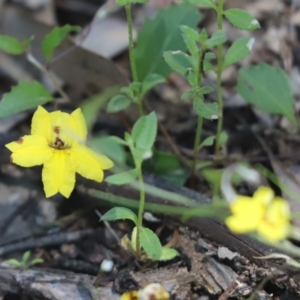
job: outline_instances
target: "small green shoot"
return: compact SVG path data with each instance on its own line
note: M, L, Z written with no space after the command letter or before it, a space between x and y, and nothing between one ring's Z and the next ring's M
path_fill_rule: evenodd
M39 258L35 258L30 261L29 260L29 259L31 255L31 251L27 251L23 254L21 262L15 259L10 259L6 261L6 263L11 265L22 269L26 269L33 266L38 264L42 264L44 261L43 259Z

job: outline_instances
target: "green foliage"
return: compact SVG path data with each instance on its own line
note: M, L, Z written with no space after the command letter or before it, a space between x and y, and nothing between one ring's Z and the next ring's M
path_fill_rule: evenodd
M37 264L40 264L44 262L44 260L40 258L36 258L30 261L29 260L31 253L30 251L27 251L23 254L21 262L15 259L10 259L5 262L13 266L24 269L28 268Z
M146 3L150 0L116 0L116 3L119 5L124 6L129 4L140 3Z
M222 44L227 41L227 37L224 31L222 30L217 30L217 31L213 33L211 37L204 42L204 44L205 48L209 49L213 49L212 48Z
M166 51L163 56L168 65L175 71L179 73L184 76L187 74L187 69L192 67L191 66L191 65L189 57L187 54L181 51Z
M134 143L135 141L136 148L142 149L146 151L151 149L155 141L157 132L157 118L155 112L153 112L149 114L149 115L141 117L134 125L132 131L132 136Z
M137 173L136 169L133 169L128 171L112 175L105 178L105 181L111 184L118 185L122 185L130 183L137 179Z
M157 236L153 231L148 228L142 227L140 231L140 237L139 235L141 245L145 252L148 258L154 260L160 260L160 258L162 254L162 246Z
M24 53L24 51L25 51L23 46L18 40L13 37L6 35L0 35L0 50L1 50L9 54L15 55L19 55Z
M171 70L164 61L163 54L166 51L174 49L185 51L186 49L185 45L180 35L180 26L182 23L195 29L200 19L200 15L193 5L187 4L182 4L168 7L159 11L154 19L146 21L143 26L138 35L137 44L134 54L137 70L139 80L143 81L148 74L156 73L166 77L170 74Z
M120 94L121 95L117 95L111 99L108 103L107 108L107 112L111 113L115 113L126 109L130 104L131 102L129 98L127 96Z
M142 96L150 90L159 84L165 82L165 78L162 76L158 74L153 73L153 74L148 75L143 81L141 87L141 96Z
M263 63L255 66L241 69L238 80L237 90L247 102L253 104L263 111L269 113L274 113L284 115L295 125L297 124L293 105L294 104L291 86L288 78L282 70Z
M232 9L225 10L224 13L225 16L232 25L238 28L243 30L252 31L257 29L261 27L259 23L251 14L246 11L245 10L232 8Z
M43 39L42 44L42 50L47 62L49 62L52 58L54 50L62 43L70 32L76 32L80 31L81 27L77 26L66 25L62 27L56 27Z
M38 105L42 105L48 102L53 100L52 96L39 82L33 81L32 82L20 81L18 85L13 87L11 91L5 94L4 95L0 103L0 118L7 117L14 114L25 110L34 108L38 106Z
M223 68L225 68L230 65L240 61L244 58L249 54L250 54L252 47L254 43L254 39L246 37L235 41L228 50L225 56L224 62L223 64Z
M215 136L210 136L206 138L201 142L201 143L198 148L198 151L202 148L206 146L211 146L213 145L215 140Z
M113 138L115 137L107 136L102 136L100 137L96 137L90 140L90 145L95 151L105 155L107 156L116 163L123 165L125 164L126 157L126 153L124 149L118 141Z
M187 0L189 3L198 5L202 5L208 7L215 8L213 9L217 10L217 6L216 5L213 1L214 0Z
M109 99L113 97L118 93L119 89L119 87L113 87L93 96L82 103L81 108L86 120L88 131L90 131L97 118L99 112L107 103Z
M195 97L193 101L193 107L196 113L203 118L211 120L216 119L220 116L220 113L218 109L218 104L216 103L204 103L203 99L200 97Z
M129 209L122 207L114 207L104 214L100 219L100 221L110 221L123 220L127 219L133 221L136 225L137 223L137 217L135 213Z
M177 250L171 248L163 247L162 248L162 253L159 259L161 261L165 261L170 260L174 258L179 254Z

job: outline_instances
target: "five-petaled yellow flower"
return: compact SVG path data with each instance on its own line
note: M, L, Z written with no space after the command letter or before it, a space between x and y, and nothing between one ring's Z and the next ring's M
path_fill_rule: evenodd
M232 214L225 221L226 225L234 232L239 233L247 233L256 231L260 235L266 239L273 242L280 241L288 236L290 228L290 212L289 207L286 201L279 197L275 197L272 189L268 187L260 187L254 194L252 198L240 195L236 197L234 201L230 206Z
M59 111L48 113L43 107L39 106L32 118L31 131L31 135L26 135L20 138L18 141L7 144L6 147L12 152L11 159L12 162L23 167L30 167L43 164L42 177L46 197L50 197L59 192L64 196L68 198L74 188L76 172L85 177L100 182L103 180L103 170L113 167L113 162L105 156L95 153L90 149L84 145L87 134L87 129L85 120L80 108L77 109L70 114Z

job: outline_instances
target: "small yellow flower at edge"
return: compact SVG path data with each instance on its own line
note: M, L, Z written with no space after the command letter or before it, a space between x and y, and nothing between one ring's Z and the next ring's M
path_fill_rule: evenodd
M273 190L267 187L261 187L254 193L253 197L249 197L238 195L230 206L232 214L225 221L226 225L235 233L243 233L256 232L267 240L274 242L282 240L288 236L290 228L290 213L288 203L283 199L279 197L274 197L274 193Z
M85 120L80 108L77 109L70 114L59 111L48 113L43 107L39 106L32 118L31 131L31 135L26 135L20 138L18 141L7 144L6 147L12 152L11 161L16 164L23 167L30 167L38 165L43 165L42 176L46 197L50 197L59 192L68 199L75 186L75 176L76 172L82 176L96 181L101 182L104 176L103 171L112 167L114 163L105 156L96 153L84 145L87 134L87 129Z

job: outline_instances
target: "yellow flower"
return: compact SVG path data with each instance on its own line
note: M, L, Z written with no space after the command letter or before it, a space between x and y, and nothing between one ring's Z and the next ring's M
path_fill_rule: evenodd
M248 197L239 195L230 206L232 214L225 221L226 225L235 233L247 233L255 231L263 237L274 242L286 238L289 233L290 225L290 214L289 207L286 201L279 197L274 197L274 192L269 187L261 187L254 193L253 197Z
M101 155L95 153L84 145L87 134L87 129L85 120L80 108L77 109L70 114L59 111L48 113L43 107L39 106L32 118L31 131L31 135L26 135L20 138L18 141L7 144L6 147L12 152L11 159L12 162L23 167L30 167L43 164L42 177L46 197L50 197L59 192L64 196L68 198L74 188L76 172L85 177L100 182L103 180L103 170L113 167L113 162L105 156Z
M121 295L120 300L168 300L170 299L170 295L162 285L158 283L151 283L144 287L143 289L126 292Z

